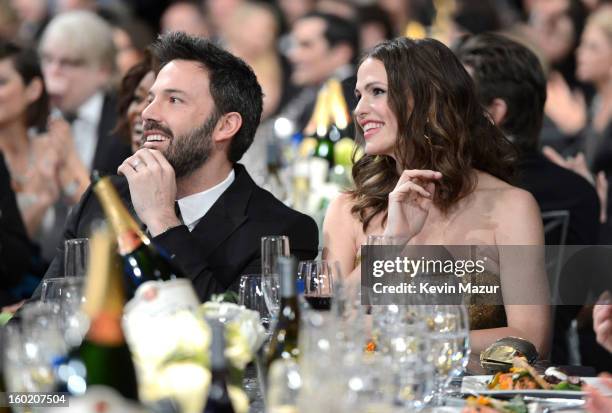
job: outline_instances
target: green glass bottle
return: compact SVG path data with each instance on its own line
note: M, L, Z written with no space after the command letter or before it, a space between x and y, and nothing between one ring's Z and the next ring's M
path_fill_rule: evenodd
M278 320L270 341L266 358L266 366L268 370L270 366L275 360L281 358L299 358L298 336L300 319L299 307L296 289L297 263L295 257L279 257L277 263L280 276L280 291L281 299Z
M317 135L317 145L314 156L324 159L328 161L330 167L334 167L334 141L339 139L340 133L335 126L331 126L324 135Z
M225 355L225 328L223 324L219 322L214 322L211 326L213 336L210 350L211 364L211 382L203 413L235 413L229 396L228 387L228 367Z
M118 251L123 261L123 269L126 286L126 292L128 299L132 298L139 286L148 281L165 281L177 278L185 278L180 269L173 265L167 255L152 243L143 231L124 205L112 183L108 177L96 179L94 190L103 209L108 222L117 238Z
M88 271L85 292L86 299L84 308L91 320L88 332L81 344L56 364L55 370L59 391L67 392L74 395L83 395L91 385L103 385L113 388L126 398L138 401L138 392L136 375L129 347L126 343L121 324L125 300L124 285L112 235L106 230L98 230L91 239L91 259Z

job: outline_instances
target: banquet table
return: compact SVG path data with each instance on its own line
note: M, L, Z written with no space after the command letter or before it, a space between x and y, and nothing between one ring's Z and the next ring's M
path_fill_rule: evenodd
M257 367L254 362L248 366L246 370L243 385L250 401L249 413L264 413L265 409L261 385ZM445 405L436 407L427 408L422 411L426 413L460 413L465 404L465 400L461 395L461 386L462 378L460 377L452 381L449 387L449 395L445 400ZM480 366L479 360L477 355L471 355L467 369L467 375L480 375L488 373ZM575 373L584 376L595 376L595 370L588 367L576 366L571 366ZM539 407L533 402L529 407L529 413L542 413L546 405L539 404ZM538 361L535 366L538 371L542 372L550 365L545 361ZM571 409L563 409L563 413L581 413L586 411L580 408L575 408ZM405 412L405 410L398 409L398 412Z

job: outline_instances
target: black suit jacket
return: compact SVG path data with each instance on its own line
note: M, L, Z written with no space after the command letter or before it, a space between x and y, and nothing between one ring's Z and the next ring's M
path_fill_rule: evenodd
M555 164L538 152L532 152L521 157L518 164L519 186L532 194L543 212L557 210L569 210L570 216L566 245L594 245L598 244L599 218L600 206L597 194L592 185L579 175ZM554 363L565 364L569 363L566 333L571 322L580 310L580 306L557 306L555 310L553 342L551 352L551 359ZM546 244L557 244L558 234L553 233L546 237ZM585 285L590 281L584 280L563 280L573 284L577 282Z
M117 112L117 102L114 94L107 94L104 99L101 116L98 126L98 138L92 166L92 170L99 170L103 175L116 174L118 168L124 160L132 154L130 144L112 132L116 125L118 117Z
M200 299L205 301L215 294L238 289L240 275L248 273L261 273L260 237L267 235L288 235L290 240L291 251L299 260L314 259L318 253L318 228L312 219L287 207L272 195L255 184L242 165L235 164L235 180L216 202L190 233L185 225L170 229L154 238L153 242L167 251L174 261L191 280ZM69 218L65 233L65 239L89 236L92 222L103 217L101 206L89 188ZM122 177L113 177L113 182L128 208L133 212L127 180ZM63 244L44 277L54 277L63 273ZM38 289L34 296L38 296Z
M557 165L545 158L542 154L534 152L521 157L518 164L518 175L519 179L518 186L530 192L539 204L541 211L566 210L570 211L570 218L566 245L598 245L599 221L600 208L598 196L593 186L581 176L575 173Z
M27 271L30 263L31 246L19 211L16 202L15 195L11 187L11 181L9 172L5 164L4 157L0 151L0 305L5 305L17 301L7 291L7 289L14 286L19 283Z

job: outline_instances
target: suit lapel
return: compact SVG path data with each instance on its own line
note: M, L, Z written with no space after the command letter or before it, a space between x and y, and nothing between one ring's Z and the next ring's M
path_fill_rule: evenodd
M221 244L247 220L246 209L254 187L254 183L242 165L236 163L235 168L236 177L234 181L215 203L197 225L192 232L199 240L203 247L203 251L207 251L207 255L214 251Z
M106 95L105 95L97 131L97 140L92 169L99 169L103 166L103 162L108 149L110 131L114 125L110 125L110 123L115 121L116 119L112 112L114 110L113 105L115 100ZM115 171L104 171L106 172L115 173Z

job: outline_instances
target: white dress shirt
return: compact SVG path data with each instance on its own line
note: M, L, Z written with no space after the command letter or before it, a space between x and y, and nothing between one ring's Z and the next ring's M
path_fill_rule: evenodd
M98 138L98 128L102 112L104 100L104 95L101 91L91 97L78 108L75 119L72 123L71 128L74 138L75 145L78 155L85 166L90 170L92 169Z
M204 191L184 197L178 200L178 203L183 223L187 226L190 232L194 229L201 219L209 210L218 199L227 189L233 182L235 178L235 171L232 169L228 176L221 182L215 186Z

